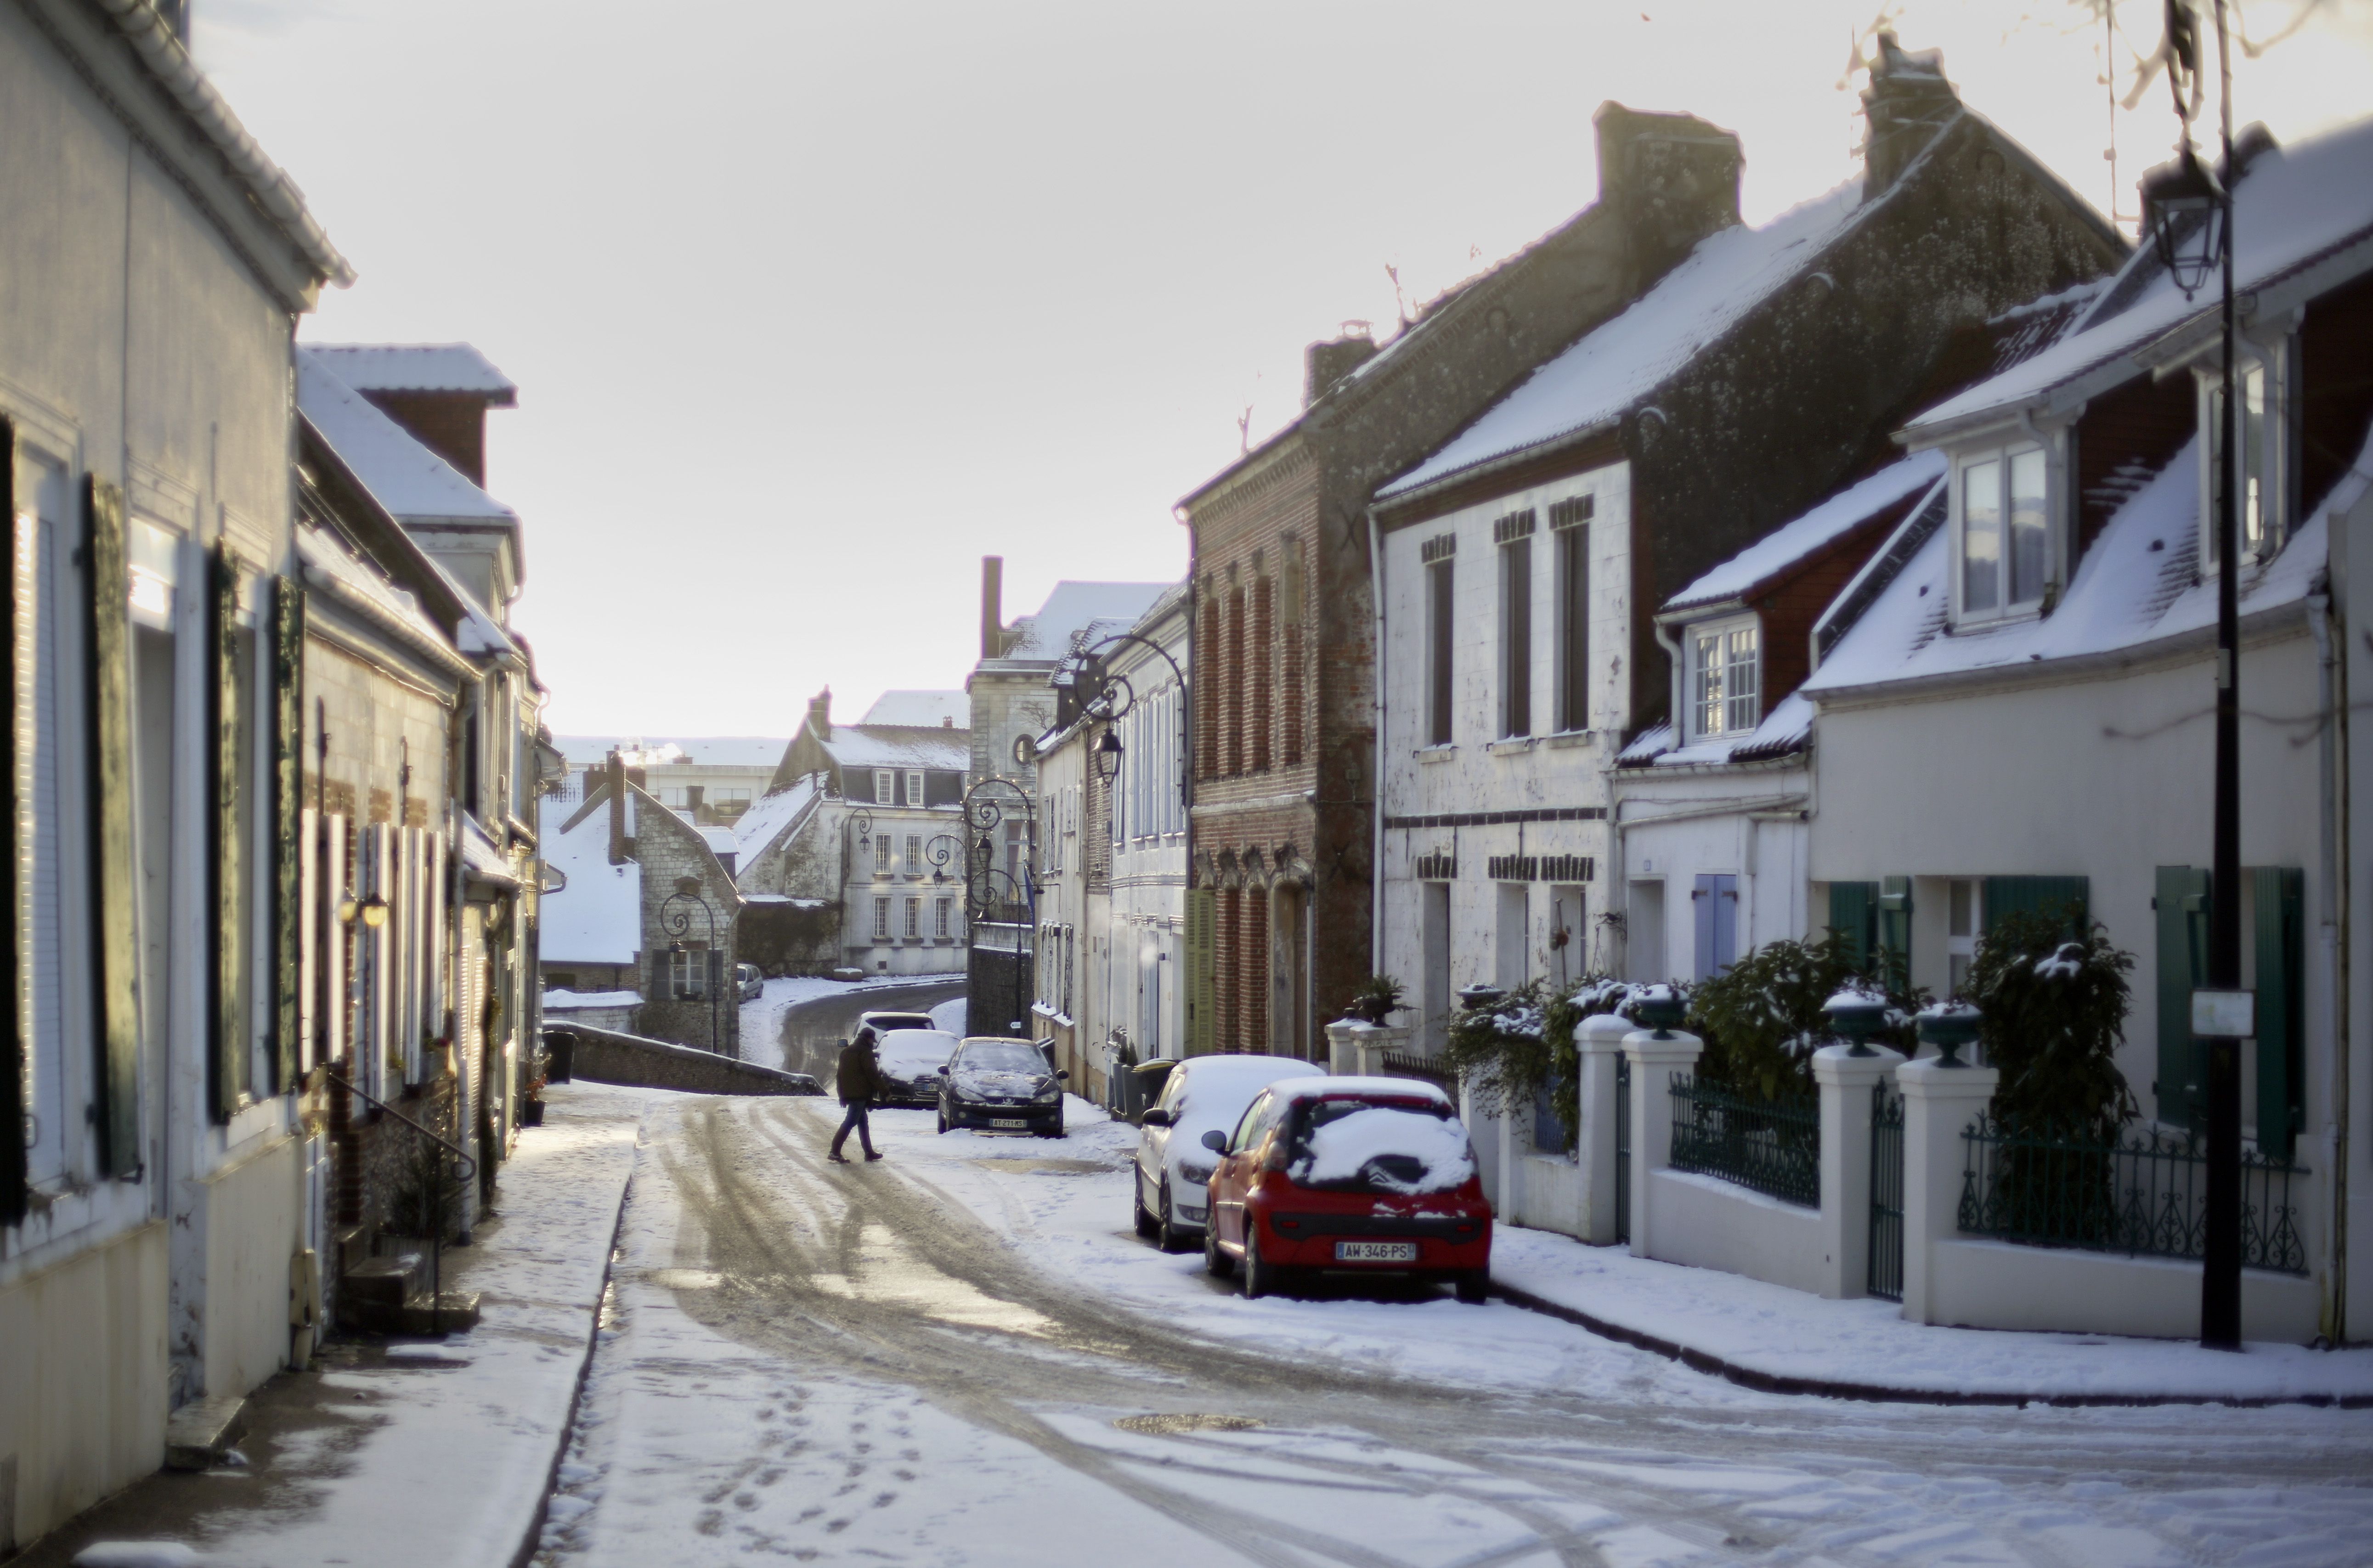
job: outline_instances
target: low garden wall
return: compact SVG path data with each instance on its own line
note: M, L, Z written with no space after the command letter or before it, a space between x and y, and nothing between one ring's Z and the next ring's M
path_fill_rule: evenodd
M779 1071L694 1048L572 1023L547 1024L543 1035L548 1060L547 1076L557 1082L579 1079L624 1086L658 1088L714 1094L761 1095L813 1095L823 1091L812 1076Z

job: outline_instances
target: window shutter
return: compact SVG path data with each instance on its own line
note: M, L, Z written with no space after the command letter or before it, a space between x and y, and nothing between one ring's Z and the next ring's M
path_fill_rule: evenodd
M1867 882L1834 882L1829 884L1829 928L1841 933L1845 940L1848 962L1856 973L1867 973L1878 948L1876 919L1880 884Z
M92 947L101 1165L109 1175L123 1177L139 1170L139 1033L133 901L137 895L132 834L131 648L125 521L122 493L93 475L86 478L84 498L89 586L89 735L93 791L91 822Z
M1186 968L1185 1055L1207 1054L1214 1048L1215 991L1214 980L1216 895L1211 889L1189 889L1186 895Z
M208 1071L210 1110L217 1122L228 1122L250 1085L246 1020L241 1015L243 942L240 817L244 800L240 773L240 694L238 652L239 562L227 540L209 557L209 646L213 664L209 703L214 742L209 755L211 859L215 907Z
M12 1000L19 996L18 949L18 831L21 808L17 787L18 741L16 628L18 624L17 573L0 564L0 577L6 578L6 603L0 607L0 691L8 695L10 720L0 728L0 996L12 1000L0 1012L0 1227L20 1223L28 1207L28 1163L24 1132L25 1042L21 1031L22 1008ZM5 521L10 545L6 556L14 562L17 509L14 486L16 470L13 425L0 417L0 521Z
M2156 868L2157 1077L2154 1088L2159 1121L2198 1128L2204 1125L2202 1094L2204 1078L2204 1052L2191 1032L2191 991L2204 979L2209 876L2204 869L2183 866Z
M302 802L304 591L293 578L275 577L273 684L275 712L273 763L275 893L273 932L275 1005L274 1033L275 1090L293 1088L300 1071L301 940L305 909L303 881L304 828Z
M2303 872L2299 868L2270 867L2254 869L2258 1099L2258 1144L2263 1153L2287 1160L2303 1120Z
M2082 876L2006 876L1985 878L1981 891L1984 927L1991 930L2001 918L2013 912L2040 911L2074 902L2077 908L2076 921L2066 933L2070 940L2080 938L2089 920L2089 879Z
M723 951L718 948L710 948L705 954L707 969L707 988L705 995L712 1000L723 995ZM712 1040L712 1046L718 1043Z
M1876 940L1876 952L1885 969L1884 979L1909 989L1911 971L1912 887L1910 876L1888 876L1881 881L1875 922Z

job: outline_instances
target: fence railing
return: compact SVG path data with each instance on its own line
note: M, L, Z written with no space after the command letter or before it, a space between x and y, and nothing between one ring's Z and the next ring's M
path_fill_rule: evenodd
M1900 1302L1903 1293L1904 1243L1904 1101L1885 1081L1873 1084L1870 1117L1870 1188L1865 1290L1870 1296Z
M1457 1079L1436 1060L1407 1053L1380 1052L1380 1064L1385 1075L1420 1080L1436 1084L1455 1099L1458 1092Z
M1672 1075L1673 1120L1670 1167L1716 1176L1791 1203L1819 1207L1819 1113L1817 1100L1797 1097L1766 1100L1697 1081L1687 1071Z
M1631 1239L1631 1079L1632 1071L1628 1056L1619 1056L1616 1064L1616 1087L1614 1113L1615 1174L1615 1242L1619 1245L1628 1245Z
M1967 1155L1958 1222L1961 1232L2019 1243L2180 1258L2200 1258L2204 1255L2206 1173L2204 1153L2192 1137L2146 1129L2128 1129L2109 1140L2030 1133L1982 1112L1964 1132ZM2307 1174L2304 1168L2244 1149L2241 1163L2243 1263L2245 1267L2304 1275L2307 1258L2290 1178Z

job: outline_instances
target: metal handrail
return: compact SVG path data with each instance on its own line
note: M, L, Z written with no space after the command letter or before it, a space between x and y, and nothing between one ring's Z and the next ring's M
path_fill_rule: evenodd
M478 1162L468 1152L326 1066L322 1069L326 1078L389 1115L460 1159L464 1166L461 1178L465 1184L476 1178ZM443 1230L442 1179L438 1183L431 1238L431 1321L433 1331L442 1333L441 1256ZM466 1202L458 1243L466 1246L470 1239Z

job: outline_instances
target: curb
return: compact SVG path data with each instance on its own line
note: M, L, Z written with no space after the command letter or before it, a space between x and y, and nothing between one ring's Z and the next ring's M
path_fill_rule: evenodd
M2243 1396L2211 1394L2056 1394L1922 1389L1774 1374L1749 1367L1698 1349L1609 1321L1495 1280L1491 1291L1512 1305L1576 1325L1600 1336L1672 1359L1694 1370L1759 1392L1864 1401L1958 1406L2082 1408L2094 1407L2132 1408L2174 1405L2215 1405L2234 1408L2262 1408L2290 1405L2342 1409L2373 1409L2373 1395Z
M559 1483L559 1472L573 1439L612 1288L613 1272L618 1254L625 1211L631 1199L634 1173L632 1167L624 1185L588 1332L585 1351L575 1376L571 1395L547 1472L544 1486L520 1541L509 1560L509 1568L528 1568L542 1547L542 1535L548 1521L550 1504ZM639 1158L639 1117L637 1162Z

